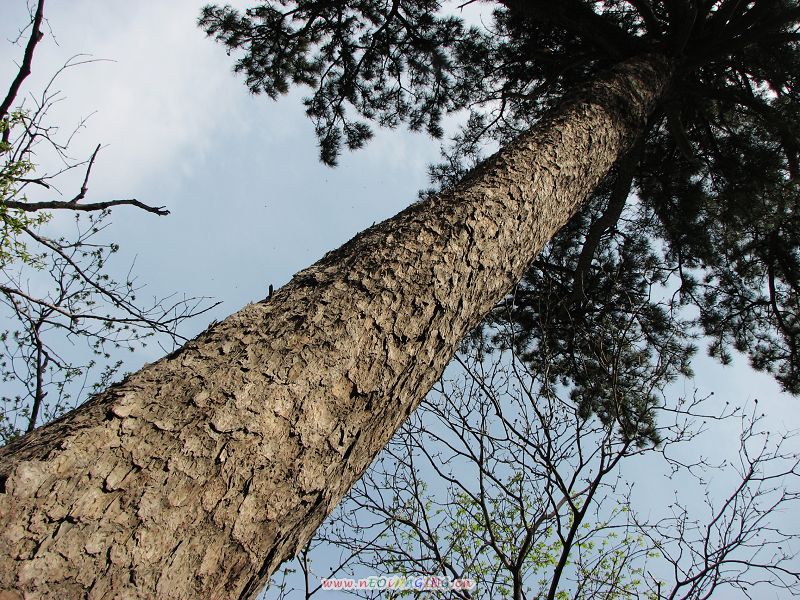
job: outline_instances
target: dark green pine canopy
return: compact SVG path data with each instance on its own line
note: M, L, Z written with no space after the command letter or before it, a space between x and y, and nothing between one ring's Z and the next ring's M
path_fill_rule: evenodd
M441 137L443 115L465 109L469 115L441 163L430 170L437 187L449 186L480 160L482 149L511 140L569 93L619 61L644 53L661 53L672 59L674 78L638 142L533 265L515 292L494 311L494 321L513 323L490 336L495 344L514 345L548 386L567 385L586 412L617 422L636 440L655 439L654 425L646 416L662 387L679 373L688 373L693 339L700 331L711 337L710 352L726 363L733 348L748 354L754 367L772 373L787 391L800 394L800 306L800 212L798 138L800 55L798 51L800 8L796 0L607 0L518 0L495 1L493 17L484 16L481 27L464 25L459 10L477 1L449 5L427 0L278 0L243 11L207 5L199 24L237 56L235 71L243 73L250 91L276 97L298 83L310 88L306 111L315 124L323 161L333 166L343 144L354 150L369 140L372 124L391 128L403 123Z

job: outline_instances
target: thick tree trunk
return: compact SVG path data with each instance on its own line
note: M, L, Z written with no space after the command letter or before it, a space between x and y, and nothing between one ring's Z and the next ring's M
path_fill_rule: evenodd
M145 368L59 420L0 450L0 598L35 597L80 598L248 598L258 594L275 568L300 549L442 373L464 335L509 291L541 248L568 219L640 131L671 76L668 60L652 55L628 61L482 165L453 191L415 205L365 232L299 274L269 300L250 305L212 327L178 351Z

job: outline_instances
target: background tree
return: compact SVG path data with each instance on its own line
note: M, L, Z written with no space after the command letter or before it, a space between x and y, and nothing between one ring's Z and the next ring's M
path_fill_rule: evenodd
M23 95L25 79L31 74L35 49L44 34L44 0L34 6L30 23L21 31L17 42L26 41L23 56L0 106L0 214L2 220L0 236L0 299L7 322L0 334L4 354L0 366L4 386L0 409L0 444L4 444L73 408L87 392L106 388L123 363L117 358L122 350L132 351L152 338L169 346L183 339L176 328L185 319L211 308L200 298L154 298L148 303L136 298L141 288L132 271L119 283L108 272L107 263L120 246L103 239L112 207L128 205L162 216L169 213L164 207L152 207L132 199L87 202L91 172L101 148L99 144L88 160L70 158L68 145L83 123L65 135L47 121L48 112L62 98L55 87L59 76L65 71L92 62L84 57L71 57L38 95ZM55 235L48 233L48 222L65 217L65 212L74 214L74 231ZM84 169L80 188L67 200L59 189L71 172ZM58 164L50 171L41 166L42 161ZM32 199L38 194L30 188L38 188L45 200Z
M794 549L800 532L785 516L793 513L800 498L796 433L769 431L756 403L743 409L717 403L712 396L672 399L657 373L638 382L661 399L641 421L656 424L649 434L660 441L630 439L629 424L621 416L611 423L594 415L587 418L567 388L549 386L546 375L528 370L526 362L509 350L478 356L476 352L460 353L454 366L429 395L306 548L267 591L265 598L309 597L327 593L321 581L326 578L353 579L397 575L410 583L404 591L337 588L358 597L412 597L420 592L409 585L417 578L472 579L478 586L468 590L454 589L441 594L444 598L699 598L735 594L755 597L775 591L795 595L800 592L800 557ZM740 423L739 444L725 460L718 461L697 453L728 421ZM644 470L665 473L661 486L644 494L634 478ZM609 367L609 393L630 379L613 371L622 363L606 363L607 354L595 358ZM624 328L616 331L617 347L634 342L640 334ZM641 511L643 495L648 497L648 508Z

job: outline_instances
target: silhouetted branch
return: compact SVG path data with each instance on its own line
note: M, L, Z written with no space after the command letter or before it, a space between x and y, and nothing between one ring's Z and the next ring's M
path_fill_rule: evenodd
M43 37L43 33L41 27L44 16L44 0L38 0L37 7L31 25L31 34L25 49L22 62L15 77L12 82L6 95L3 101L0 105L0 120L6 119L9 113L11 106L15 100L23 81L30 75L31 71L33 56L36 46ZM4 133L4 141L9 141L5 137L8 134Z
M4 203L7 207L27 212L33 212L43 210L67 210L79 212L90 212L104 210L115 206L130 205L161 216L169 215L171 212L163 207L155 207L147 205L135 199L121 199L108 201L83 204L74 204L73 201L60 201L28 202L8 201Z

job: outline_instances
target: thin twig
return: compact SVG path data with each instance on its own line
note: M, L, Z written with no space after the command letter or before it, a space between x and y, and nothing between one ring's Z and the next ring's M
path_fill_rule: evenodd
M77 204L80 200L84 199L88 189L88 182L95 159L102 145L98 144L91 156L89 160L84 179L79 192L68 204Z

